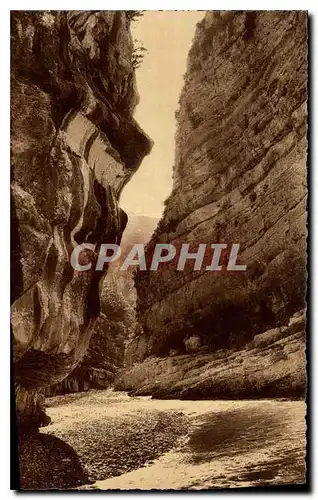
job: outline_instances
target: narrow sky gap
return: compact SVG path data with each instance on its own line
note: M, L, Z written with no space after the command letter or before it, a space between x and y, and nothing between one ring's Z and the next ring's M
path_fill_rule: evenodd
M140 97L140 102L136 110L135 117L139 124L154 141L154 146L150 155L144 159L138 171L124 189L120 202L123 209L129 214L147 215L160 217L162 213L164 200L168 197L172 187L172 169L174 161L175 112L178 106L178 100L183 84L183 76L186 70L187 57L195 31L195 26L204 16L204 11L177 11L173 12L169 11L146 11L138 22L134 22L132 26L133 37L137 40L137 45L142 45L148 50L137 72L137 84Z

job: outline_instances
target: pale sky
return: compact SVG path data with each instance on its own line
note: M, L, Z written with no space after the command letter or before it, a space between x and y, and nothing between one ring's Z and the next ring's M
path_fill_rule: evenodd
M120 204L127 213L150 215L161 215L164 201L168 196L172 187L172 170L174 159L175 112L178 106L178 100L183 84L183 76L186 71L186 65L187 57L195 31L195 26L204 16L204 11L146 11L138 22L132 22L132 29L133 37L139 41L138 45L144 46L147 50L143 61L136 73L138 90L140 95L140 101L135 113L136 120L155 143L149 156L145 157L139 169L124 189L121 197Z

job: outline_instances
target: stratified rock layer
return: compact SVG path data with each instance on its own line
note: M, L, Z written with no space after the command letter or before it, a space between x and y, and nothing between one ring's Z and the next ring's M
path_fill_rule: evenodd
M194 42L189 54L187 71L179 108L173 191L167 201L164 215L147 249L150 256L155 243L189 244L192 251L198 250L198 243L240 243L239 264L247 264L247 270L240 272L193 270L193 261L182 271L178 271L175 264L162 264L157 272L140 272L137 277L138 309L144 333L135 344L142 347L143 355L166 356L170 353L185 353L185 345L200 345L212 353L220 349L242 348L257 334L272 328L283 326L293 314L305 307L306 277L306 90L307 67L306 13L302 12L208 12L197 28ZM135 359L130 351L131 363ZM138 346L138 361L141 352Z
M284 397L301 398L305 397L306 376L305 341L304 331L306 319L304 312L300 311L291 317L287 325L264 332L255 336L253 340L240 349L227 349L219 350L213 353L198 353L194 355L175 355L164 358L152 357L125 370L119 375L115 385L116 390L131 391L131 395L151 395L156 398L171 399L243 399Z
M99 283L102 273L93 271L75 272L68 261L75 245L84 242L97 243L96 253L100 243L119 243L128 217L118 207L117 201L122 188L150 149L150 142L132 118L132 113L137 101L133 63L133 46L128 18L124 11L83 12L51 11L25 12L12 12L12 89L11 93L12 129L12 323L18 423L39 425L37 395L39 389L60 382L74 369L85 353L95 321L99 314ZM86 258L95 260L97 254L88 253Z

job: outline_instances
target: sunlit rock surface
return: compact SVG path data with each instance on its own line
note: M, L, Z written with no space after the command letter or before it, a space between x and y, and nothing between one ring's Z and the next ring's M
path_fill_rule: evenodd
M123 187L150 149L150 141L133 119L132 114L138 98L132 61L133 48L129 19L124 11L47 11L30 12L17 11L12 13L12 87L11 91L12 123L12 327L18 422L22 424L38 425L40 406L36 403L38 390L60 382L74 369L86 352L95 321L99 314L99 284L102 274L93 271L75 272L68 261L74 245L84 242L97 243L96 254L100 243L119 243L127 220L126 214L119 209L117 201ZM87 258L94 260L95 256L88 253Z

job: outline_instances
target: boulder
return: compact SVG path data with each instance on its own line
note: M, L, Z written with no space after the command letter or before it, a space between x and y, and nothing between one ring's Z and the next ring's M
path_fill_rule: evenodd
M196 335L194 335L184 340L184 342L187 354L188 353L195 353L199 351L201 347L201 340L200 336Z

